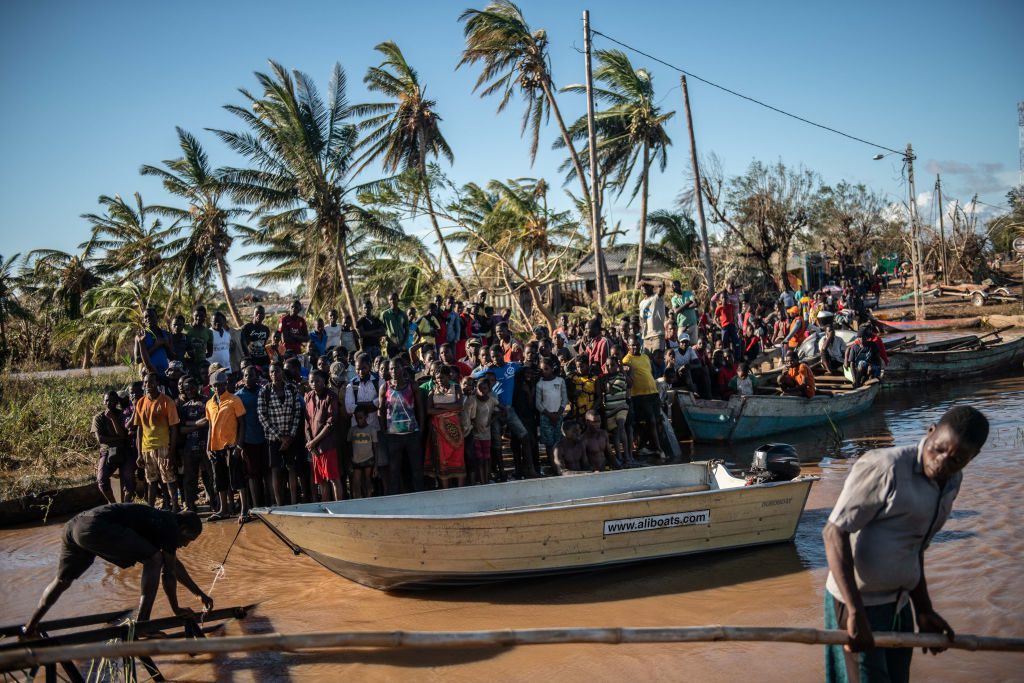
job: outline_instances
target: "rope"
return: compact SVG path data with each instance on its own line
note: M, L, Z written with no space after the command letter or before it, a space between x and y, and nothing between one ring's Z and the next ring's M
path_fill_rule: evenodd
M220 578L226 575L225 565L227 561L231 551L240 535L244 525L240 524L233 539L229 545L222 561L213 567L214 576L210 588L207 592L208 596L212 595L215 587ZM204 610L199 621L199 625L201 629L208 611Z

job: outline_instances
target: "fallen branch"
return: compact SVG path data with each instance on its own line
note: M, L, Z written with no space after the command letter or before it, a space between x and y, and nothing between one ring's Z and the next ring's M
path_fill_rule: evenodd
M163 655L259 651L294 651L360 647L387 648L453 648L578 643L605 644L728 642L776 642L821 645L841 645L849 642L845 631L806 628L708 626L702 627L629 628L559 628L477 631L371 631L326 632L288 635L272 634L200 639L159 639L128 642L99 643L87 645L25 648L0 654L0 671L15 670L64 661ZM876 647L884 648L931 647L977 651L1024 652L1024 638L1005 638L960 634L951 642L945 635L881 632L875 634Z

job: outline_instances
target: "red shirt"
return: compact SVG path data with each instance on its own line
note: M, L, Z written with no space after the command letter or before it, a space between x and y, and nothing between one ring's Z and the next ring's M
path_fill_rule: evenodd
M734 324L735 322L736 311L734 306L728 303L720 303L715 310L715 314L718 320L719 325L723 327L730 324Z
M283 335L286 329L290 331L293 336L304 340L300 342L289 342L285 336L285 350L301 353L305 344L308 343L308 328L305 319L301 316L294 316L287 314L280 319L278 329Z
M590 365L597 368L599 374L604 374L604 367L609 355L609 340L602 336L589 342L586 347L583 353L588 359Z

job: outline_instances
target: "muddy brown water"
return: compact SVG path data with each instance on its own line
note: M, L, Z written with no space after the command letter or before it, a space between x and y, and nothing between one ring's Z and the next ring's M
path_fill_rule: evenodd
M226 634L289 633L323 630L478 629L577 626L681 626L710 624L819 627L826 566L820 533L854 457L872 448L913 442L952 404L965 401L984 411L993 424L989 442L968 469L952 517L926 554L926 570L936 608L959 632L1024 637L1024 533L1020 530L1024 511L1024 378L1019 376L883 392L871 413L841 424L841 434L811 430L785 436L806 462L805 472L819 475L793 543L654 562L606 571L474 587L390 594L363 587L331 573L304 556L296 557L264 527L253 523L244 529L212 594L219 606L259 603L248 618L228 625ZM818 646L765 644L650 644L646 645L562 645L479 648L454 651L369 649L320 654L257 653L157 659L169 678L190 681L388 680L449 681L622 681L626 680L767 681L821 681L824 655ZM61 527L57 520L49 525L0 530L0 622L24 621L55 568ZM139 569L121 571L98 561L50 613L54 617L126 608L138 601ZM1024 656L957 651L935 657L914 653L914 680L971 681L1024 680ZM221 559L237 529L231 522L213 524L181 555L200 585L210 587L213 565ZM698 458L721 458L742 466L758 444L747 442L724 448L696 447ZM156 614L169 612L164 597L158 596ZM183 604L197 606L192 597L181 591Z

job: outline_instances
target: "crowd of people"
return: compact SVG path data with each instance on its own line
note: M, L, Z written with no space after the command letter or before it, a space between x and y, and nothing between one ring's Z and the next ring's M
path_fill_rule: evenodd
M885 348L866 324L849 346L835 336L833 318L863 321L861 301L870 281L805 294L786 285L774 301L754 301L751 293L733 283L702 302L679 282L644 282L638 311L615 321L598 316L585 319L562 313L555 329L537 325L528 339L514 336L511 310L495 311L482 290L471 303L438 296L419 314L392 293L380 314L365 300L358 321L330 309L326 319L306 320L300 300L270 328L262 305L239 331L229 329L224 314L196 307L189 322L177 314L166 331L156 310L148 309L133 349L143 379L131 384L124 396L110 391L91 428L101 447L96 479L104 497L113 502L112 477L119 477L122 500L132 500L142 479L148 504L194 511L204 495L216 520L236 514L245 522L253 506L336 500L540 476L627 467L680 456L678 433L683 421L673 414L675 392L688 391L705 400L770 391L815 396L814 374L796 352L810 334L820 335L820 359L825 372L853 372L859 382L877 373ZM779 351L785 366L774 387L759 386L758 365ZM505 468L506 436L513 471Z

